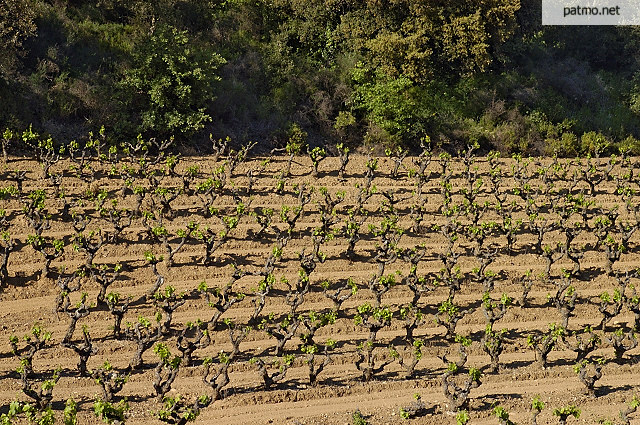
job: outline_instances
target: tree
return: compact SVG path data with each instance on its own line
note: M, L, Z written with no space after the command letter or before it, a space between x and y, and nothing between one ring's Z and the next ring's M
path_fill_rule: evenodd
M135 112L140 114L137 130L167 137L173 134L187 136L203 127L205 122L212 120L205 110L212 97L213 82L219 80L214 71L225 61L218 53L196 46L189 40L186 31L180 31L169 25L160 24L154 28L150 35L139 43L139 52L134 58L133 67L125 72L124 77L120 82L120 87L125 94L127 104Z
M379 69L374 72L360 64L351 72L354 86L354 106L363 113L370 126L366 138L374 142L381 142L394 145L409 137L417 140L424 136L426 125L430 118L430 111L420 107L419 90L411 80L404 76L393 78L386 75Z
M22 55L21 47L25 39L34 34L36 27L34 21L35 11L31 2L24 0L4 0L0 5L0 77L7 78L14 70L16 60L18 56Z

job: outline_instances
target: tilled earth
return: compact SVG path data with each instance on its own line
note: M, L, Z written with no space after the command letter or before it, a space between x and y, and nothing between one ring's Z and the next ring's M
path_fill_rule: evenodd
M412 423L428 424L455 423L455 415L449 413L440 378L447 368L440 356L456 357L458 344L445 340L445 328L436 324L434 317L450 290L438 285L420 297L418 305L426 317L415 333L425 341L414 376L408 379L396 360L366 383L356 365L359 344L367 339L368 331L354 322L358 306L375 301L366 284L379 269L375 257L380 240L368 230L368 224L379 225L382 218L379 208L392 193L403 234L397 248L405 250L424 243L427 253L418 266L418 275L433 279L444 265L438 255L446 252L447 239L433 225L444 225L438 158L428 167L432 174L423 187L424 221L412 229L411 207L417 200L413 178L408 171L418 159L406 158L397 176L391 176L392 161L380 157L373 182L377 192L364 203L369 215L361 226L362 238L355 246L356 256L346 257L347 239L340 233L320 247L326 257L310 275L311 287L297 313L329 311L334 305L323 293L320 282L353 279L359 291L345 301L335 322L317 331L316 342L332 338L337 342L330 364L318 375L318 386L309 385L306 356L300 352L302 325L284 348L296 356L284 379L265 390L252 356L271 359L276 341L261 329L252 329L241 345L241 357L230 366L230 383L225 387L224 398L203 409L195 422L213 424L350 424L357 408L371 424ZM568 423L595 423L606 418L614 420L638 392L640 348L633 348L618 361L604 337L617 329L629 330L634 316L626 307L609 322L607 332L595 331L604 340L590 356L606 358L602 377L595 385L595 396L589 396L573 369L576 354L560 342L543 370L536 364L534 352L527 344L527 335L544 332L562 317L548 299L556 292L555 286L536 278L525 305L521 303L523 278L528 270L535 277L545 270L544 259L534 251L536 236L524 227L517 235L512 252L507 252L505 236L494 230L484 243L499 253L487 268L498 273L492 295L494 301L504 293L515 299L505 315L493 327L507 330L500 371L488 374L490 359L479 343L487 322L479 305L485 288L469 277L480 262L473 252L474 242L463 234L453 244L461 274L466 275L454 300L461 309L474 308L458 322L456 333L472 338L467 365L484 371L480 386L470 392L469 413L473 424L498 424L492 409L499 404L507 409L515 423L531 423L531 399L538 394L547 405L538 418L538 424L558 423L552 409L574 404L581 409L580 419L569 418ZM172 268L159 262L158 271L165 279L164 285L193 294L201 282L222 289L231 278L234 263L247 272L258 272L272 252L277 233L286 227L279 216L282 205L297 206L296 184L315 188L275 269L276 282L261 314L278 318L290 311L282 276L295 283L300 267L299 254L313 250L312 230L320 224L317 202L322 202L321 186L334 196L344 190L346 199L338 205L335 229L341 229L365 179L367 157L353 156L346 170L346 182L337 178L338 158L328 158L320 164L318 176L313 176L308 158L296 158L281 195L274 189L288 158L278 156L265 165L260 158L240 164L213 205L220 210L233 211L240 196L249 210L273 208L273 227L256 236L259 226L253 216L243 215L209 265L202 264L204 246L192 236L175 256ZM53 278L42 276L43 256L26 242L33 230L22 212L22 202L14 195L0 202L9 219L9 234L19 245L8 261L9 282L0 294L0 413L5 413L11 400L30 400L22 393L18 358L12 355L8 337L26 335L35 322L53 334L51 344L34 356L34 371L47 377L59 366L62 376L54 390L53 409L61 409L70 396L79 403L79 424L101 423L91 410L100 388L92 378L77 375L77 354L60 344L69 324L68 314L56 310L56 273L73 271L85 263L84 252L73 249L74 221L59 218L64 204L35 161L13 158L3 171L0 186L9 187L13 170L27 170L22 193L44 188L47 194L45 210L52 214L51 227L42 236L64 240L64 254L52 262ZM121 276L107 290L138 301L157 281L145 259L145 251L167 256L163 246L150 238L139 216L124 230L121 241L105 243L96 253L94 264L123 265ZM591 228L580 231L573 244L584 248L580 273L573 283L578 296L568 329L574 331L601 323L600 295L605 291L613 295L617 280L605 272L605 256ZM106 217L101 217L87 191L108 193L105 205L117 198L119 208L135 208L134 191L123 193L121 177L100 173L96 181L86 182L73 175L68 160L55 164L51 172L62 176L61 188L72 203L72 211L81 212L89 220L84 233L94 230L107 235L114 229ZM108 361L117 369L125 370L133 355L135 342L112 337L113 317L106 308L91 306L89 316L79 319L73 340L81 341L83 325L87 325L97 351L88 361L89 371ZM152 385L157 357L150 348L143 356L144 368L134 371L118 396L129 399L128 424L160 424L154 413L161 408ZM374 352L379 362L389 358L389 343L400 345L405 333L398 311L413 295L401 279L409 273L410 264L400 258L386 266L385 274L397 272L398 283L384 294L381 302L395 314L390 325L382 329ZM222 324L211 332L211 344L194 352L194 365L181 368L169 394L190 400L212 391L203 381L203 359L231 349L227 332ZM174 247L178 242L177 232L193 220L202 229L207 225L219 232L222 228L219 218L205 216L201 195L183 193L170 203L174 216L163 221ZM176 336L188 321L209 320L214 312L203 297L191 296L173 314L172 331L163 338L175 355ZM261 277L247 274L234 283L234 289L248 294L221 317L244 325L255 311L251 300ZM636 219L626 213L613 177L597 185L593 207L609 209L619 204L620 221ZM639 266L640 232L635 232L613 270L630 272ZM175 171L179 175L192 165L200 166L193 188L223 163L204 158L183 158ZM131 303L122 323L135 323L140 315L155 323L153 301ZM452 161L454 202L463 205L464 167L459 160ZM409 405L418 392L427 407L427 414L408 420L400 418L400 408ZM477 200L493 202L486 159L479 158L476 165L485 178ZM69 295L73 305L85 290L94 305L99 290L89 277L83 277L79 289ZM500 189L512 200L523 202L512 193L517 181L508 176ZM565 257L554 263L551 275L557 277L573 264ZM564 240L559 229L544 235L547 246ZM181 177L162 178L163 187L182 187ZM489 207L480 221L498 221L498 214ZM142 202L142 210L154 211L149 193ZM527 221L527 215L522 208L515 208L513 218ZM248 171L254 169L252 193L247 195ZM504 173L510 175L512 159L501 162ZM588 186L580 181L572 190L588 193ZM131 186L150 186L142 177ZM567 188L572 178L568 177L556 185ZM609 175L619 175L624 170L618 165ZM578 170L580 166L563 164L565 169ZM107 172L108 164L93 166ZM630 422L640 424L640 413ZM592 226L599 214L595 211L591 218Z

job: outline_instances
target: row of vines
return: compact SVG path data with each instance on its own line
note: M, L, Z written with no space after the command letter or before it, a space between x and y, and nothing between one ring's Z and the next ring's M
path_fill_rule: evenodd
M504 371L503 353L531 350L531 361L543 369L565 366L548 358L554 349L572 352L571 364L587 395L599 397L598 384L608 365L633 363L640 322L640 272L633 264L638 259L640 161L626 155L565 160L515 157L507 160L494 153L478 158L472 145L456 156L432 151L427 140L420 155L410 158L404 150L387 151L387 157L351 156L348 147L337 145L338 157L329 161L323 148L307 149L293 139L281 154L248 160L252 145L231 150L228 140L213 141L214 155L203 162L171 154L172 142L138 140L124 146L109 146L101 133L81 144L73 142L61 147L28 130L22 134L4 133L3 148L19 138L35 151L40 168L20 169L29 162L5 155L0 180L0 287L6 296L17 286L42 283L56 294L50 323L64 323L64 331L54 333L38 321L27 334L10 336L10 357L17 368L2 379L14 379L23 395L2 409L2 424L23 416L36 423L77 423L78 401L56 399L56 383L66 375L91 380L100 388L90 407L106 423L124 423L136 403L121 395L133 376L147 373L157 405L153 413L162 422L184 424L195 419L203 409L240 391L268 391L283 387L295 389L336 385L328 371L332 364L347 365L364 382L399 379L437 383L448 400L441 410L453 413L460 424L474 416L471 393L487 376ZM77 358L76 368L38 368L35 361L43 352L62 348ZM514 311L535 311L549 323L543 329L523 329L512 316L509 328L502 325ZM179 395L172 387L183 376L197 376L207 387L200 395ZM125 340L131 357L127 365L112 364L104 347ZM417 395L415 402L399 411L405 419L435 413L434 407ZM581 413L577 405L556 408L560 424ZM235 374L252 371L261 384L251 387L234 380ZM634 398L617 420L626 425L640 403ZM41 268L29 276L19 270L26 257ZM511 424L507 411L498 405L494 410L500 424ZM174 278L184 269L199 275L192 283ZM544 405L538 399L532 405L533 424ZM470 365L469 353L483 354L484 362ZM305 378L290 378L292 368L305 368ZM547 293L544 303L529 297L535 291ZM109 328L101 328L97 318L109 317ZM430 367L427 359L439 359L441 367ZM341 271L331 265L340 262L346 265ZM597 293L587 289L597 280Z

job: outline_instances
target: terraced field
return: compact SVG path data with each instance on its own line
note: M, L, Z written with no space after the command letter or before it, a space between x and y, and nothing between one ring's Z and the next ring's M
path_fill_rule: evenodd
M35 402L22 388L38 388L60 368L50 404L60 424L66 399L78 402L78 424L102 423L94 413L94 401L106 398L96 377L128 377L110 403L128 399L127 424L159 424L163 397L177 397L192 406L202 394L209 397L195 422L214 424L349 424L357 408L370 424L454 424L464 410L473 424L499 424L493 409L502 405L515 423L531 423L531 401L536 395L546 404L536 423L559 423L553 409L575 405L582 413L566 423L598 423L602 418L625 424L618 416L638 393L640 374L636 334L639 322L637 287L640 248L638 182L640 159L540 160L425 156L403 158L394 176L394 159L352 156L340 178L340 158L323 159L315 176L309 158L295 157L287 177L288 157L224 159L196 157L145 162L124 156L113 163L94 159L81 166L67 158L53 165L45 177L38 161L11 157L1 174L2 252L9 255L0 298L0 413L7 413L12 400ZM34 324L51 333L32 357L32 371L17 372L29 352L22 335L31 335ZM575 370L577 358L586 359L584 381L597 374L590 391ZM415 414L408 409L417 393L423 403ZM80 352L86 355L86 370L78 366ZM142 347L141 363L133 361L137 347ZM114 329L117 317L122 317L121 329ZM629 423L640 423L630 412Z

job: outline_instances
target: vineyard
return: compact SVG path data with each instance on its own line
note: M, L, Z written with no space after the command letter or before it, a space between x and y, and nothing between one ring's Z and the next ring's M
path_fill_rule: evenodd
M222 141L214 143L215 156L185 157L171 154L169 143L150 144L142 141L110 149L97 137L82 147L73 141L62 152L49 141L32 138L37 160L5 156L0 179L0 424L26 423L239 424L385 424L389 423L454 424L640 423L638 408L640 305L640 159L624 155L575 159L476 156L471 146L454 157L424 144L422 154L412 157L400 149L382 157L351 155L346 147L338 145L339 156L329 157L319 147L301 156L292 148L270 157L250 157L251 145L233 151Z

